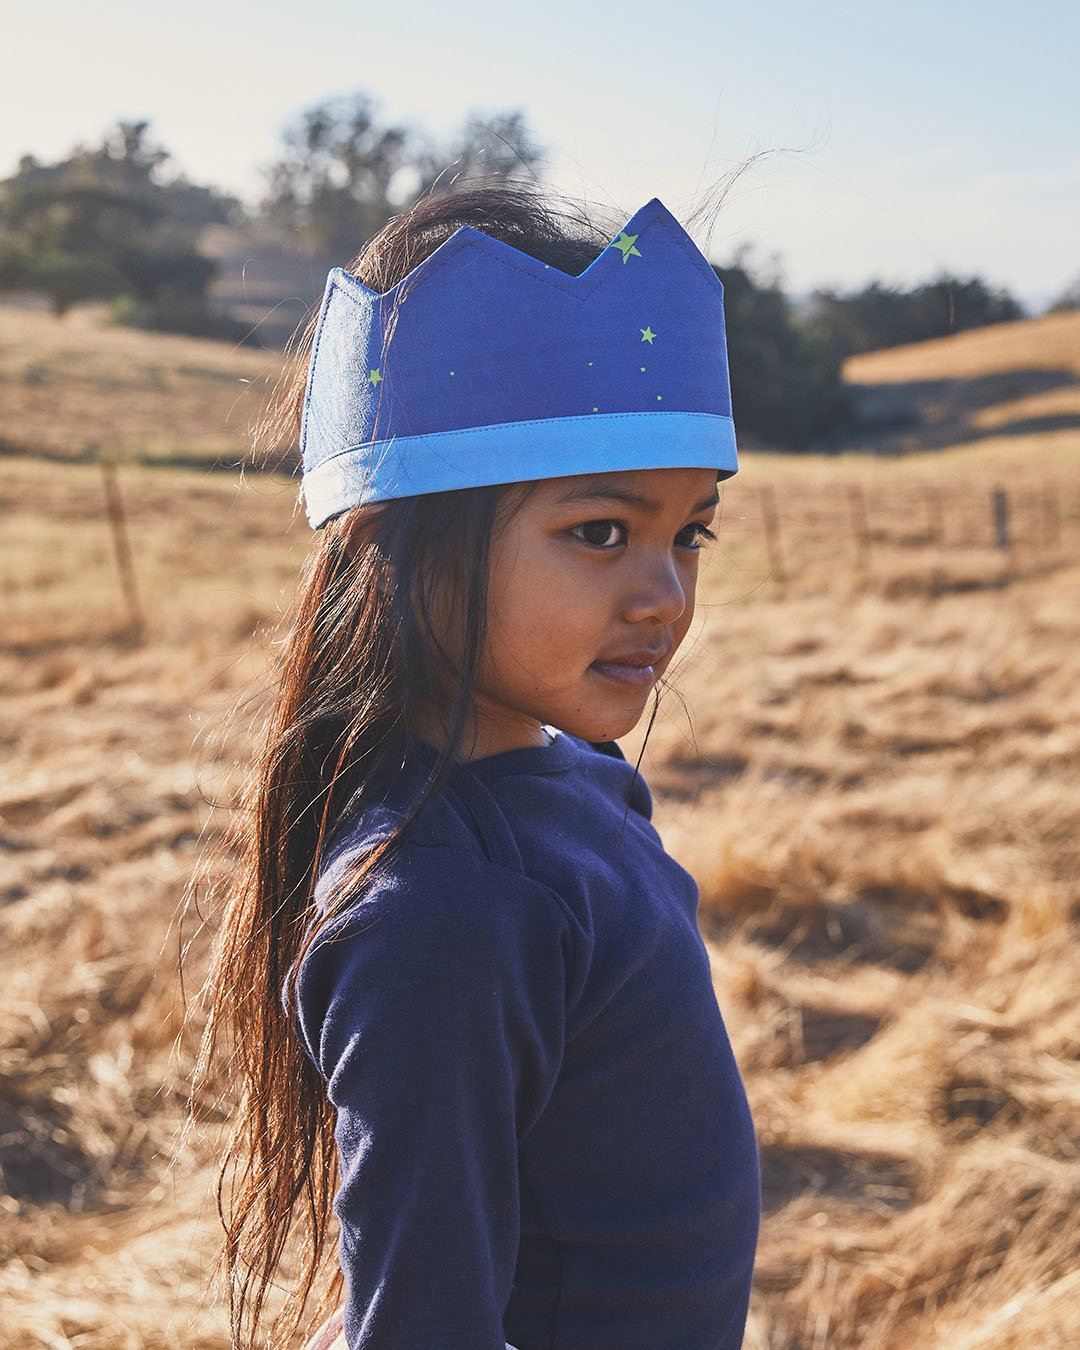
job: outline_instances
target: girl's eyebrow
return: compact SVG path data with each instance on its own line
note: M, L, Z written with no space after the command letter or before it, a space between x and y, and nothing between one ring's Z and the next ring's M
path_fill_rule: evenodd
M583 502L603 501L614 502L634 507L649 515L659 515L665 505L656 499L641 495L613 484L598 483L571 490L557 499L557 504L562 505ZM690 514L696 514L715 508L719 502L718 490L714 488L712 492L693 507Z

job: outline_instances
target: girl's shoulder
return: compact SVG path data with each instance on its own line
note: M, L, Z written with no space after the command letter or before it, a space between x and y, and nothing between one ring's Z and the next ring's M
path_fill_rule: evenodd
M563 811L610 810L647 819L652 815L652 798L644 782L613 741L595 745L559 731L546 746L516 749L456 766L444 786L408 826L408 843L416 848L448 848L476 854L516 872L521 870L521 854L514 841L518 833L549 824L558 829ZM421 744L359 809L345 809L320 860L320 887L331 887L351 861L400 829L423 790L436 755Z
M564 887L553 883L542 860L549 851L572 854L576 865L587 870L594 858L607 864L614 832L625 836L628 818L639 843L644 828L649 845L660 845L649 824L651 801L647 787L615 743L594 745L557 732L549 745L513 750L455 767L443 787L409 824L361 895L369 914L376 896L406 888L415 891L430 874L432 885L444 895L475 891L480 878L497 891L547 889L558 904L565 905ZM320 859L314 897L317 912L324 912L365 858L383 841L399 834L425 785L434 754L422 745L411 754L376 797L344 813Z
M396 845L358 887L350 871L363 857L367 832L395 824L387 812L365 812L328 868L320 874L316 895L324 911L316 933L289 975L286 987L294 995L298 1029L307 1055L328 1083L364 1052L376 1063L393 1043L385 1076L389 1082L404 1061L416 1072L418 1060L472 1043L477 1029L508 1022L554 1044L561 1036L565 1007L589 962L582 932L560 897L536 878L492 855L478 834L450 803L442 802L434 820ZM386 1028L393 1028L389 1043L381 1040Z
M565 986L556 976L561 968L568 988L588 965L589 940L571 905L523 856L507 799L533 776L570 784L573 760L580 754L613 760L559 739L531 765L527 753L514 751L476 772L476 765L460 766L371 871L356 885L362 864L381 841L398 834L427 778L432 758L421 751L408 760L379 797L344 815L321 859L315 890L315 936L294 971L300 1023L309 1053L325 1071L329 1062L319 1047L323 1027L337 1004L355 1011L359 988L375 999L397 995L422 1015L426 1002L445 986L490 989L496 972L514 990Z
M399 829L428 771L424 764L407 765L381 798L346 817L323 861L315 896L320 904L319 929L301 962L297 981L302 1024L311 1050L336 999L354 1005L356 989L387 990L402 985L402 998L426 1006L427 989L472 982L485 991L497 971L509 990L562 989L567 1016L586 1019L593 1004L602 1009L630 970L649 963L657 951L673 946L658 936L665 931L684 944L698 899L693 880L665 851L649 819L649 792L616 746L595 746L559 734L549 746L516 750L456 767L441 791L428 803L370 873L357 880L365 858L379 842Z

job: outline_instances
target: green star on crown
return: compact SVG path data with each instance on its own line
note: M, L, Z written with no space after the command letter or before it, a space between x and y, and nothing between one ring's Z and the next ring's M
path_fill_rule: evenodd
M377 387L382 380L381 370L378 368L370 370L368 381L373 387Z
M651 325L645 328L641 329L641 341L646 342L651 346L656 335L651 329Z
M639 257L643 256L635 246L638 235L629 235L623 230L617 240L613 241L613 246L622 252L622 260L625 265L631 255Z

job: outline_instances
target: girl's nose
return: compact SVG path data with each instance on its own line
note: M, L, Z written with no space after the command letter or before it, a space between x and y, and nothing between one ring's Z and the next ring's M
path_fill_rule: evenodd
M637 574L634 585L627 595L624 604L624 617L631 622L656 620L663 624L671 624L677 621L685 611L687 600L686 586L673 557L662 560L656 560Z

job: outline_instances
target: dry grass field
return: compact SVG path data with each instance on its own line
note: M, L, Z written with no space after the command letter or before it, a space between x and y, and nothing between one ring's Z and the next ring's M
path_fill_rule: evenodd
M1062 316L859 358L848 374L907 438L921 431L944 448L902 457L744 455L742 473L724 487L720 539L706 567L701 619L645 752L667 843L697 874L718 993L748 1085L762 1149L765 1213L748 1350L1038 1350L1074 1345L1080 1313L1080 795L1080 563L1080 316ZM190 937L189 978L196 986L206 944L192 916L180 930L177 907L200 853L220 832L257 722L269 650L309 538L288 479L132 463L119 471L146 630L142 643L130 641L96 464L59 460L89 439L179 460L239 455L256 401L240 379L266 380L268 356L0 311L0 440L41 453L0 456L0 990L0 1347L224 1347L224 1316L205 1286L215 1240L213 1125L180 1143L190 1045L175 1045L183 1010L176 951ZM992 491L1008 490L1010 549L995 548ZM134 387L154 367L162 387Z
M57 322L48 312L11 308L0 309L0 453L30 451L41 457L70 461L93 458L101 451L112 456L205 465L242 460L249 443L249 428L281 366L281 355L181 336L149 334L104 323L105 307L84 305Z

